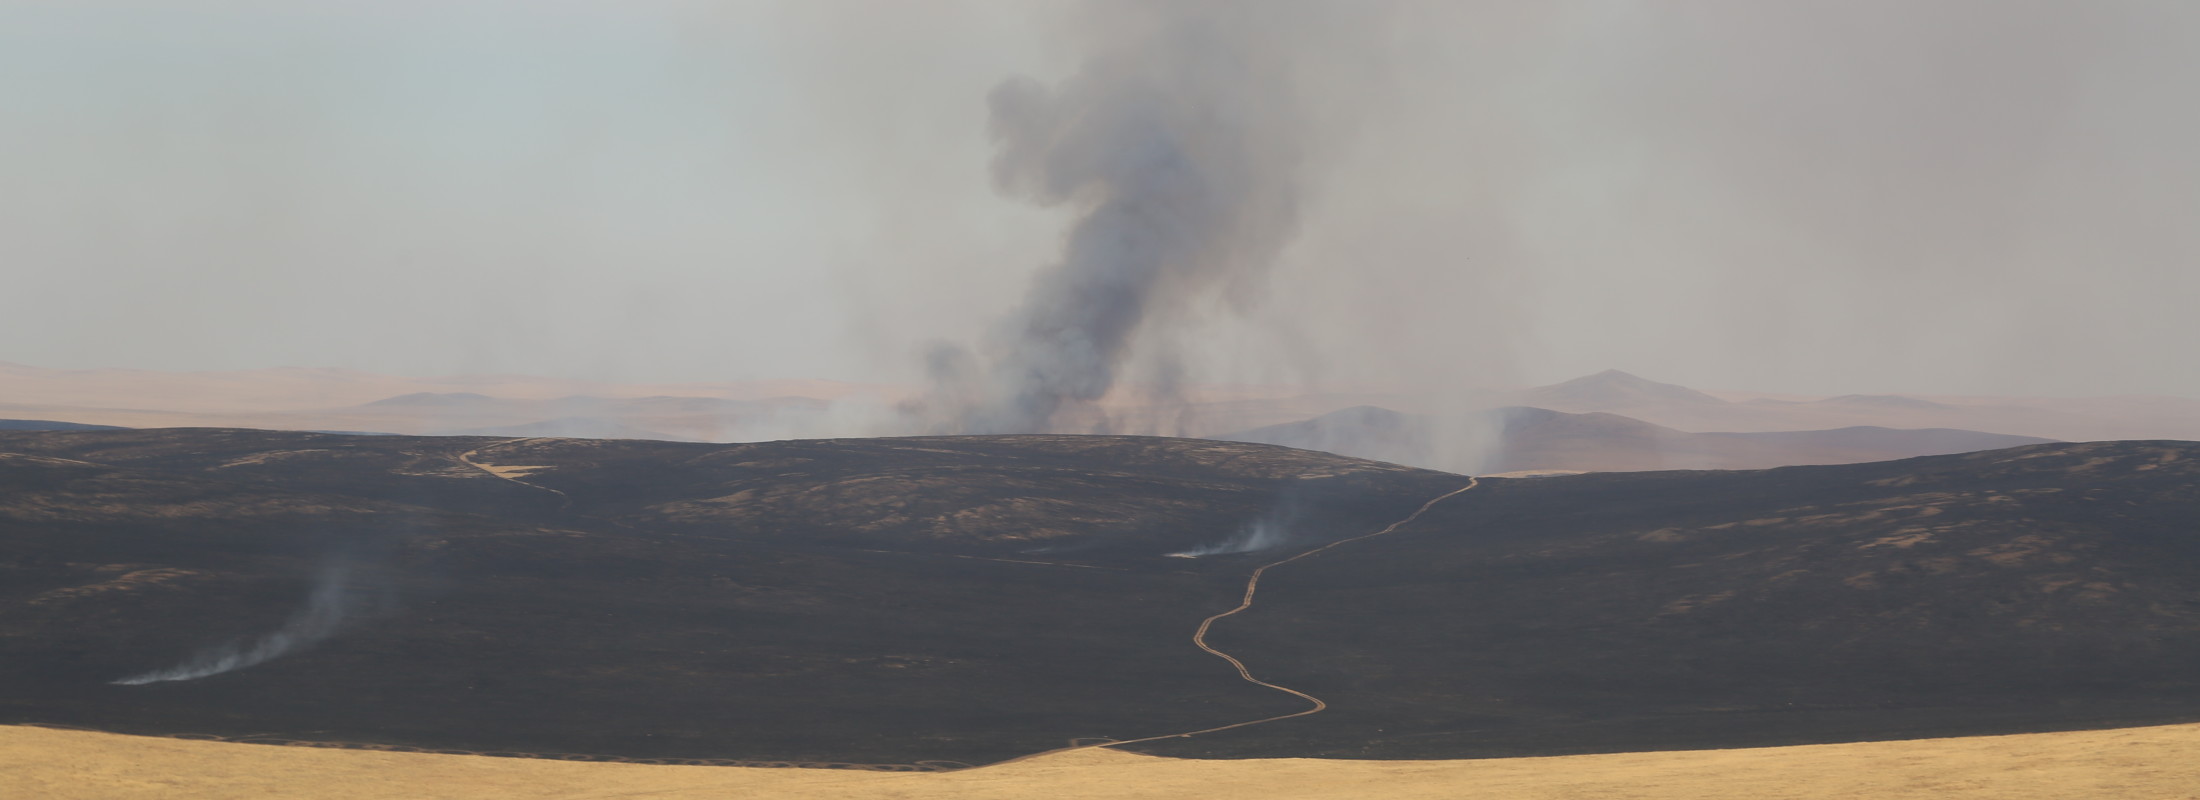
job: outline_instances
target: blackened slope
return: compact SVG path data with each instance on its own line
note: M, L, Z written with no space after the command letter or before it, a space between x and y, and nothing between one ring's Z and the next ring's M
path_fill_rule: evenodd
M723 445L175 430L0 434L0 477L0 720L65 722L144 732L256 733L456 748L763 760L978 763L1059 747L1072 737L1143 738L1288 713L1302 706L1249 685L1183 639L1188 626L1237 602L1249 567L1275 557L1171 559L1158 554L1232 530L1294 491L1314 495L1303 535L1332 541L1378 529L1459 483L1460 478L1256 445L1124 437L961 437ZM1328 700L1327 712L1158 746L1199 754L1424 757L1747 744L2056 727L2195 715L2200 444L2131 442L2046 446L1903 462L1736 473L1644 473L1484 483L1408 527L1269 571L1257 607L1217 624L1208 639L1263 677ZM255 635L281 623L332 551L361 560L361 582L395 601L311 650L203 681L116 688L105 680L179 661L200 643ZM464 452L498 468L534 467L518 484L457 460Z
M1933 455L1945 455L2050 443L2049 439L1946 428L1898 429L1870 426L1853 426L1830 430L1696 434L1700 437L1747 442L1763 450L1781 454L1809 454L1809 461L1795 460L1791 462L1820 464L1853 463ZM1732 463L1729 468L1766 468L1785 465L1762 461L1758 463Z
M1531 407L1507 407L1488 411L1487 429L1499 435L1499 446L1489 459L1489 470L1500 472L1533 470L1626 471L1673 469L1763 469L1789 465L1854 463L1966 452L2047 443L2047 439L1952 429L1897 429L1863 426L1824 430L1753 433L1689 433L1610 413L1566 413ZM1364 405L1293 423L1274 425L1217 437L1224 440L1267 443L1408 464L1436 462L1442 437L1434 419Z
M289 490L340 494L542 523L618 525L626 530L780 543L1001 555L1153 556L1221 538L1287 498L1310 511L1299 527L1314 536L1367 514L1375 518L1456 484L1456 476L1273 446L1152 437L992 436L821 440L725 445L619 440L338 435L225 429L159 429L138 431L0 435L0 451L12 450ZM574 502L494 476L460 459L468 452L480 463L527 468L525 482L558 490Z
M546 514L555 504L542 503L536 492L499 480L458 460L458 454L505 440L489 437L433 437L341 434L217 428L170 428L55 433L0 433L0 452L15 452L81 460L111 466L228 483L244 489L312 492L505 517Z
M419 536L508 539L547 533L489 518L351 497L242 485L182 474L122 468L61 458L0 452L0 584L0 682L11 700L31 699L58 687L95 683L170 665L202 647L273 631L308 592L315 575L332 564L355 570L361 585L384 583L416 560Z
M734 450L689 462L690 467L709 476L709 490L700 497L636 506L605 502L633 524L694 535L718 535L732 524L770 532L775 539L894 549L917 547L964 553L1085 559L1142 558L1178 551L1235 534L1242 526L1286 503L1304 511L1292 526L1310 542L1336 538L1458 481L1450 475L1268 446L1145 437L1022 436L839 440L811 443L801 452ZM547 473L542 483L586 496L590 483Z
M71 431L94 430L122 430L121 426L113 426L44 420L10 419L0 419L0 431Z
M1365 484L1309 514L1340 537L1377 528L1425 500L1422 483L1454 485L1458 478L1267 447L1156 439L1028 437L809 442L738 446L473 438L353 437L255 431L173 430L6 436L0 449L43 451L0 461L0 566L8 577L0 611L0 721L60 722L147 733L242 734L460 749L755 760L982 763L1060 746L1077 735L1131 738L1283 713L1293 706L1245 684L1182 641L1184 625L1233 601L1243 559L1172 560L1159 554L1233 530L1314 475ZM176 663L201 646L272 631L309 593L320 565L334 554L358 562L357 599L378 607L318 646L234 673L181 683L113 687L108 680ZM770 504L725 503L701 520L652 522L660 505L701 502L755 488L796 487ZM523 479L573 493L576 503L457 461L464 452L487 464L538 466ZM1085 520L1045 539L1080 552L1030 554L1030 531L1067 517ZM850 503L838 486L891 485L909 503ZM849 521L870 526L848 535L832 529Z
M2122 442L2042 446L1886 463L1731 473L1610 474L1520 481L1485 480L1483 488L1432 511L1417 527L1269 575L1261 607L1213 638L1277 680L1328 699L1328 714L1153 750L1169 754L1427 758L1732 746L2029 730L2200 718L2200 443Z

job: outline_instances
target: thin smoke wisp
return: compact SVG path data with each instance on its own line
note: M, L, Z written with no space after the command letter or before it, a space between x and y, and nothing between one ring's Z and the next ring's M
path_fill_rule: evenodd
M1244 525L1236 534L1224 539L1166 555L1175 558L1198 558L1207 556L1240 554L1266 551L1293 544L1299 540L1295 530L1297 521L1303 516L1303 505L1291 498L1286 498L1270 511Z
M276 631L246 642L234 642L204 649L177 665L112 681L119 685L139 685L159 682L193 680L254 666L312 646L333 636L356 611L349 596L351 572L348 567L334 566L323 571L305 605L292 614Z

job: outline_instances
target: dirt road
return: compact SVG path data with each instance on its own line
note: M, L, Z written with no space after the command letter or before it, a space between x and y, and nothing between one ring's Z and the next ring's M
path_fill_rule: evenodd
M1245 721L1185 732L1124 740L1078 740L1070 746L1028 755L989 765L995 767L1068 752L1190 737L1316 714L1328 708L1326 701L1305 692L1265 681L1254 676L1248 666L1239 659L1210 645L1205 639L1216 622L1250 609L1255 601L1261 578L1270 569L1304 559L1340 546L1388 534L1416 520L1440 502L1475 488L1479 481L1471 476L1467 485L1427 501L1411 514L1377 531L1331 542L1258 567L1250 574L1239 606L1204 618L1192 636L1193 645L1229 663L1244 681L1305 700L1310 704L1308 708L1292 713Z
M562 502L561 509L571 505L571 498L562 491L523 480L520 477L546 467L534 466L498 465L476 461L475 456L486 450L496 447L541 440L542 437L512 439L475 449L458 455L457 460L497 478L558 495Z

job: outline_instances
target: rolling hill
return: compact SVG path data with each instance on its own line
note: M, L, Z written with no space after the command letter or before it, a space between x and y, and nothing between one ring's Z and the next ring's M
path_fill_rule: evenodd
M11 419L0 419L0 430L15 431L60 431L83 430L112 430L121 429L120 426L110 426L46 420Z
M0 433L0 719L119 731L726 763L895 764L934 769L993 762L1085 741L1159 737L1303 711L1305 700L1249 683L1187 640L1198 621L1238 604L1252 568L1325 543L1356 540L1266 571L1258 605L1213 625L1210 641L1265 679L1327 700L1324 713L1126 747L1168 755L1441 758L1849 740L2200 719L2200 443L2055 444L1882 463L1718 473L1618 473L1524 480L1485 479L1461 495L1465 477L1272 446L1146 437L1012 436L800 441L760 444L339 435L193 429ZM242 667L187 680L156 679L223 665Z
M1216 437L1225 440L1273 444L1421 466L1450 465L1465 460L1480 462L1488 472L1555 471L1629 471L1675 469L1761 469L1793 465L1854 463L1957 453L2043 443L2045 439L1949 429L1903 430L1866 426L1810 431L1689 433L1606 412L1573 414L1529 407L1509 407L1463 418L1409 415L1377 407L1361 406L1298 422L1270 426ZM1489 443L1477 448L1460 444L1479 441ZM1471 452L1447 454L1446 446Z
M1571 413L1612 413L1684 431L1760 432L1818 430L1864 426L1901 429L1947 428L2070 441L2141 439L2200 439L2200 399L2152 396L2069 397L1923 397L1884 394L1823 397L1782 397L1729 392L1723 397L1677 385L1652 381L1614 369L1601 373L1515 393L1513 404Z

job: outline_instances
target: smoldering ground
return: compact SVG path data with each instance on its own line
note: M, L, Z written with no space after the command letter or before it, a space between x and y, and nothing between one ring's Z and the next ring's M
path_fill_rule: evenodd
M173 666L115 680L117 685L137 685L169 681L191 680L251 667L314 645L336 634L347 620L373 607L373 600L363 601L352 593L353 570L350 565L339 562L323 567L304 603L276 630L247 641L232 641L204 649Z
M1264 552L1308 541L1309 537L1301 528L1307 519L1308 503L1305 494L1286 489L1267 511L1248 521L1235 534L1181 551L1166 554L1170 557L1185 558Z
M277 627L262 633L228 637L206 644L173 664L111 680L112 684L129 686L200 679L257 666L313 647L362 622L396 612L400 605L397 584L388 572L390 547L384 542L340 544L321 556L307 579L305 594Z

